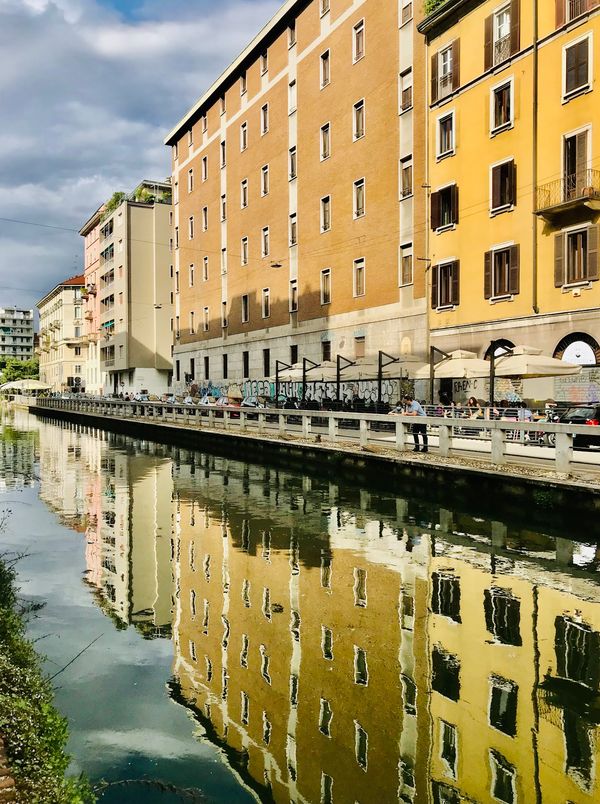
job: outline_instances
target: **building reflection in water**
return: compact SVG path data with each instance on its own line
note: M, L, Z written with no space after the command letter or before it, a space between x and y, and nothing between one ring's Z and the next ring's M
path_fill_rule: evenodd
M146 637L172 634L174 650L172 697L191 711L241 781L263 801L368 802L593 802L600 800L597 777L600 706L600 615L597 550L574 530L575 542L434 507L431 503L338 486L323 479L99 434L46 425L40 429L41 481L45 499L78 501L69 484L79 484L85 508L88 578L99 603L121 628L133 623ZM57 488L53 462L67 468Z

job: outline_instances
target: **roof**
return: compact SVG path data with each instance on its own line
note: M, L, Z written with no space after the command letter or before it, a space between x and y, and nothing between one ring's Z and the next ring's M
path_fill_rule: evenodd
M289 19L293 17L299 11L309 4L310 0L287 0L276 14L212 85L170 132L164 140L164 145L172 145L178 137L199 119L203 113L214 101L219 94L231 83L235 76L239 74L244 66L253 62L268 43L270 39L274 39L285 27Z
M452 26L463 16L477 6L484 2L484 0L446 0L417 25L417 30L421 33L426 35L433 34L434 36L439 32Z
M69 278L59 283L43 296L36 305L38 309L50 298L65 287L85 287L84 275L78 275Z
M92 215L84 224L79 231L80 236L85 236L94 228L99 224L101 219L102 213L104 209L104 204L102 204Z
M79 285L83 286L85 283L84 279L84 275L77 275L63 281L59 286L75 286Z

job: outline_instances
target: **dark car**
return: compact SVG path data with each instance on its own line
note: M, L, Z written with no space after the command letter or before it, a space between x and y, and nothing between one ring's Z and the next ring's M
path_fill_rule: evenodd
M569 407L559 418L560 424L567 424L588 425L590 428L590 434L577 434L574 438L574 446L579 448L596 447L600 447L600 403L590 403L592 404Z

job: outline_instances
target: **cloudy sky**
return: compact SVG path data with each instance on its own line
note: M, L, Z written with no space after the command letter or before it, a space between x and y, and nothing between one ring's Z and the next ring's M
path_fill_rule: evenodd
M81 271L83 246L77 231L87 218L114 190L132 190L141 178L164 179L170 171L170 156L162 143L165 135L278 8L280 0L0 0L0 51L2 55L0 85L0 306L16 304L31 307L58 281Z

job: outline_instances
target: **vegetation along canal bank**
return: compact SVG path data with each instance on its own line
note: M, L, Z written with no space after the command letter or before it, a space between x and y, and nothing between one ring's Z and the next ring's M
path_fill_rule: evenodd
M18 599L14 562L0 555L0 802L19 802L25 804L80 804L96 801L91 789L83 778L70 778L66 776L70 760L65 751L68 736L67 723L54 707L52 682L43 674L41 659L25 635L26 619L29 608Z

